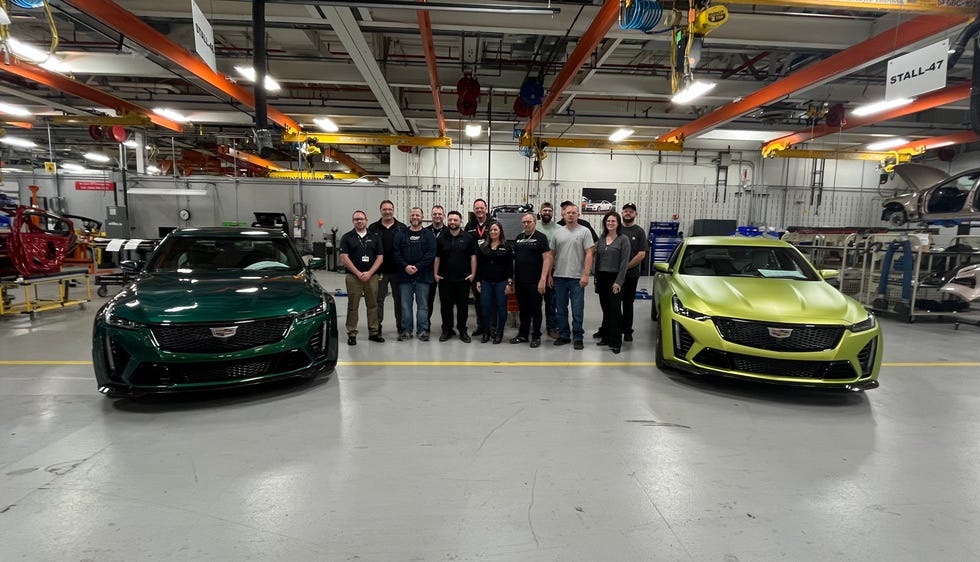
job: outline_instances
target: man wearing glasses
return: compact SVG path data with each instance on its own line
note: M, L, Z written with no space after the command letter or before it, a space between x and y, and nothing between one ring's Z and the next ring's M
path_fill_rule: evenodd
M530 347L535 348L540 347L543 297L546 291L548 275L551 270L553 256L546 235L536 230L536 221L533 214L527 213L521 219L523 232L517 236L514 245L515 258L514 277L514 288L518 305L520 322L518 335L510 340L511 345L528 342L530 337Z
M381 335L380 322L378 316L378 301L377 296L379 284L377 273L383 261L383 247L380 238L367 230L367 216L363 211L357 210L352 215L353 229L342 236L340 243L340 256L347 272L345 280L348 297L348 307L346 321L346 326L348 337L348 345L356 345L359 303L362 296L365 300L368 318L369 340L380 343L385 341Z

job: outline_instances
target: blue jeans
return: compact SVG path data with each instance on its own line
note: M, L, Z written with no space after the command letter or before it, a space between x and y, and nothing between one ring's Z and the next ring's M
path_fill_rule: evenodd
M420 282L415 280L402 280L399 284L399 288L401 300L401 316L402 324L400 332L413 334L413 300L417 307L417 334L428 333L430 329L429 322L428 305L429 283Z
M480 281L481 287L481 300L482 316L486 324L489 324L490 319L494 317L490 311L496 309L496 318L497 324L496 329L498 334L502 334L506 323L507 315L507 300L505 292L507 284L507 281ZM491 327L485 325L483 329L487 330Z
M554 286L556 298L557 320L558 331L561 338L577 341L584 340L583 320L584 314L584 299L585 289L579 285L579 278L554 277ZM570 332L568 320L568 308L571 303L572 324Z

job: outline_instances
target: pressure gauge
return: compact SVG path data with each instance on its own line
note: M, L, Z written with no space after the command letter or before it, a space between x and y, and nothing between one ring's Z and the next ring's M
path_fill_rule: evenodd
M178 212L179 219L183 221L187 221L191 218L191 214L189 210L187 209L180 209Z

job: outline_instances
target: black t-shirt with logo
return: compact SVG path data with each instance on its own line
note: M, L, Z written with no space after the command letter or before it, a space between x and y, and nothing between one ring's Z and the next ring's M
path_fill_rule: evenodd
M531 236L523 232L518 235L514 243L515 261L515 268L514 273L515 283L538 283L544 262L544 256L550 249L547 236L540 231L535 231Z
M439 238L437 242L437 257L441 260L438 274L446 280L453 281L459 281L463 280L472 273L470 257L475 255L477 246L475 238L467 232L460 231L458 235L454 236L447 230Z
M382 242L384 259L380 269L380 273L396 273L398 269L393 256L394 246L394 239L397 233L408 228L405 224L396 219L390 227L385 227L379 219L378 221L369 225L368 230L379 237Z
M356 230L351 230L342 236L340 243L340 254L347 254L350 260L359 271L366 272L372 267L377 256L383 255L383 250L382 243L379 237L374 233L367 231L363 237L357 234Z

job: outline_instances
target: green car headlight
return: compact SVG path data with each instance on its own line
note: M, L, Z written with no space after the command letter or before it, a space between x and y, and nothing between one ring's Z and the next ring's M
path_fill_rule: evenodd
M858 323L853 324L848 327L849 330L856 333L865 331L870 330L876 327L876 321L875 317L873 313L869 313L868 317L864 320Z
M685 307L684 307L679 298L675 293L672 298L672 306L673 312L691 319L699 321L704 321L710 319L710 316L704 314Z
M115 314L113 309L109 307L104 316L105 320L107 324L113 327L129 330L138 330L144 327L143 324L120 317Z
M321 303L317 306L297 314L296 316L296 320L300 321L309 319L317 316L325 312L328 308L328 302L326 296L321 296Z

